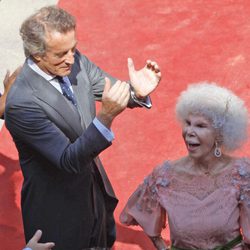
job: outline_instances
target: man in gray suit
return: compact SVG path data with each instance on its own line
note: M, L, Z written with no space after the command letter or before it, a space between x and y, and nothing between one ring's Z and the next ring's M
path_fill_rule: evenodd
M23 22L20 32L23 41L25 54L27 58L21 71L9 93L6 104L6 125L10 132L18 149L21 168L24 178L22 190L22 213L26 240L27 242L38 228L43 231L42 242L50 241L55 242L55 249L62 250L105 249L111 248L115 240L115 225L113 213L118 201L99 158L97 155L112 144L113 134L110 128L114 118L127 107L150 106L149 94L155 89L160 80L160 70L155 62L148 61L145 67L139 71L135 70L131 59L128 60L130 83L118 81L104 72L76 49L75 19L65 11L55 6L50 6L41 9L36 13ZM95 113L95 100L102 101L102 106L97 115Z

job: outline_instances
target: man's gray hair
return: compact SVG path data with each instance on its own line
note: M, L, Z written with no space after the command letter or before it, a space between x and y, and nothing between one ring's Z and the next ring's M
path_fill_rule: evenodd
M56 6L48 6L42 8L35 13L24 21L20 29L20 34L22 38L25 56L28 57L34 55L44 55L46 51L46 42L45 40L47 32L56 31L62 33L66 33L76 28L76 22L74 17L64 10Z
M187 90L183 91L179 97L176 106L176 114L178 119L182 122L186 119L189 114L200 114L212 121L213 126L219 133L222 138L222 145L225 150L230 151L234 150L240 147L247 138L248 118L248 111L243 101L231 91L214 83L200 82L202 83L193 84L188 86Z

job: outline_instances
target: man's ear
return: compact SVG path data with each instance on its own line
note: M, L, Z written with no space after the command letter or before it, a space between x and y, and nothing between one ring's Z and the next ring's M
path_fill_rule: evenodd
M34 55L32 56L35 62L37 63L41 61L42 57L39 55Z

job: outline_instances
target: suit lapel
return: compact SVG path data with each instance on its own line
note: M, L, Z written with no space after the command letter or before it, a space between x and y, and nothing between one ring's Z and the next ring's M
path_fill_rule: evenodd
M52 108L63 117L64 121L68 124L68 126L76 132L78 136L83 132L83 128L81 126L79 122L79 114L75 107L71 103L54 87L46 80L41 76L35 72L25 63L24 66L24 74L28 83L33 90L34 95L40 100L48 105ZM57 124L59 128L61 124Z
M76 59L75 63L72 68L71 74L68 76L70 81L72 85L73 90L77 100L78 106L78 110L81 117L82 126L87 128L92 121L93 120L92 113L95 113L95 110L93 110L95 106L92 92L88 83L88 79L86 79L86 76L82 73L78 59L77 61Z

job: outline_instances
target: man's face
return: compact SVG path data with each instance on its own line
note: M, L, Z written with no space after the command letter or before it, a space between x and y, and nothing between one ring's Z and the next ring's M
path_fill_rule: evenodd
M71 30L66 33L60 33L56 31L48 32L45 39L46 43L46 51L44 55L40 56L34 56L37 61L37 65L46 73L50 75L65 76L70 74L72 66L74 62L74 55L77 43L76 34L75 30Z

